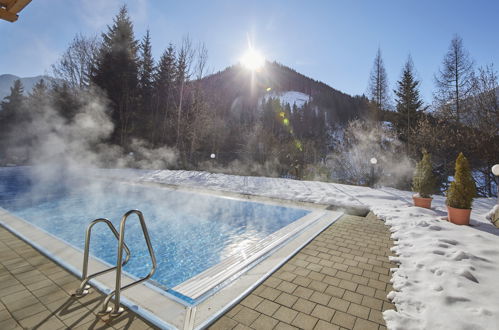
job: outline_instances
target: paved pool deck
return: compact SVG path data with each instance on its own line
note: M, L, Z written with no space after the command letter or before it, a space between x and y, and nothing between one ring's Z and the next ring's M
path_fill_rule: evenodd
M371 214L367 218L345 215L320 234L244 299L211 325L209 329L380 329L386 329L381 311L395 308L385 297L391 289L389 269L395 266L388 261L392 244L388 227ZM39 253L29 245L0 226L0 329L150 329L155 327L132 312L126 311L116 319L102 319L96 316L104 297L94 290L84 298L76 299L69 294L79 285L79 279Z
M345 215L319 235L243 300L212 325L211 329L338 329L378 330L386 329L382 314L384 310L396 308L386 299L387 293L391 290L389 270L395 266L388 261L388 256L393 255L390 250L393 245L388 228L382 221L371 214L367 218Z
M71 294L79 285L79 279L34 249L29 245L0 226L0 330L19 329L45 329L49 330L68 329L148 329L155 328L133 313L127 310L119 317L113 320L102 319L96 315L104 299L103 295L93 290L85 297L78 299L73 298Z

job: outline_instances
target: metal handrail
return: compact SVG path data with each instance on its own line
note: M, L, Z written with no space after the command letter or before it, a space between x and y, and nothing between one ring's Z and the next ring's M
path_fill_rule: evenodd
M83 266L82 275L82 281L80 287L76 289L74 295L77 297L82 297L88 294L90 286L87 284L89 280L96 277L104 274L113 270L119 266L116 266L88 275L88 266L89 252L91 233L93 226L98 223L102 222L106 224L119 242L119 234L110 220L104 218L100 218L92 221L87 227L86 232L84 254ZM124 243L124 248L127 255L123 262L117 261L121 268L123 266L129 261L131 255L128 246Z
M116 281L115 290L110 293L104 300L100 314L106 314L111 312L110 316L119 316L123 310L120 306L121 291L148 280L155 272L157 265L155 256L142 212L135 210L131 210L126 213L123 216L120 223L120 227L117 262ZM138 216L151 259L152 263L152 267L148 275L145 277L121 287L121 280L122 266L121 262L123 254L125 231L125 227L126 221L131 214L135 214ZM115 297L114 306L114 310L107 306L113 296Z

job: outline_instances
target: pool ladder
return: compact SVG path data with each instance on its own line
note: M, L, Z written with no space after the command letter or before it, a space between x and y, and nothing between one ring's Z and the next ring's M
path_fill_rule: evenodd
M116 269L116 273L115 290L111 292L106 296L99 314L104 315L108 314L113 317L118 316L124 311L120 304L121 291L148 280L155 272L157 265L155 256L142 212L135 210L130 210L123 215L120 224L119 233L109 219L101 218L92 221L88 226L86 230L85 247L84 252L82 276L82 281L80 287L75 290L74 296L79 298L84 296L89 293L90 285L87 283L92 279ZM129 249L124 240L125 236L125 225L128 218L131 214L136 214L140 222L141 227L152 263L152 267L147 276L138 280L121 287L121 282L122 268L129 260L131 255ZM95 224L103 222L107 225L118 241L118 246L116 266L88 275L88 264L90 241L92 229ZM108 307L109 303L114 295L114 308ZM123 261L123 249L127 255Z

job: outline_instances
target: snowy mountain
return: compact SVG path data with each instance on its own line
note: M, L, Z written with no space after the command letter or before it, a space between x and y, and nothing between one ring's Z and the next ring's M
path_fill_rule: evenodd
M235 65L217 73L213 74L193 83L199 84L208 100L214 108L225 109L238 109L243 113L247 114L257 109L263 98L276 97L280 99L283 104L287 103L292 107L295 102L297 106L303 106L306 102L310 103L310 109L323 113L329 124L344 123L363 116L368 110L367 99L362 96L352 96L337 90L326 84L308 77L290 68L276 62L266 62L265 66L260 71L250 71L240 65Z
M288 104L292 107L295 105L299 108L303 107L303 105L311 100L311 96L307 94L295 91L286 91L282 92L269 92L262 98L266 101L270 98L278 98L283 105Z
M0 101L6 96L10 94L10 88L14 83L15 80L20 79L23 86L25 94L28 94L32 89L36 83L43 79L48 82L52 80L52 78L47 76L42 75L38 76L21 78L17 76L9 74L2 74L0 77Z

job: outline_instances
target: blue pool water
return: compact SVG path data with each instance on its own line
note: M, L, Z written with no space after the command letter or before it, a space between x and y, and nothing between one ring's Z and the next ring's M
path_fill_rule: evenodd
M0 172L0 206L76 247L83 249L86 225L92 220L101 217L109 218L118 227L121 216L130 209L139 209L144 214L158 263L158 267L153 279L160 284L170 288L204 271L240 249L264 238L307 214L306 210L185 192L164 188L80 178L62 178L56 182L50 181L35 185L30 177L26 168L2 168ZM125 240L132 252L132 258L123 270L138 277L144 276L149 272L151 265L139 223L131 218L127 223ZM117 242L104 224L99 224L94 228L91 245L91 254L111 264L115 264Z

